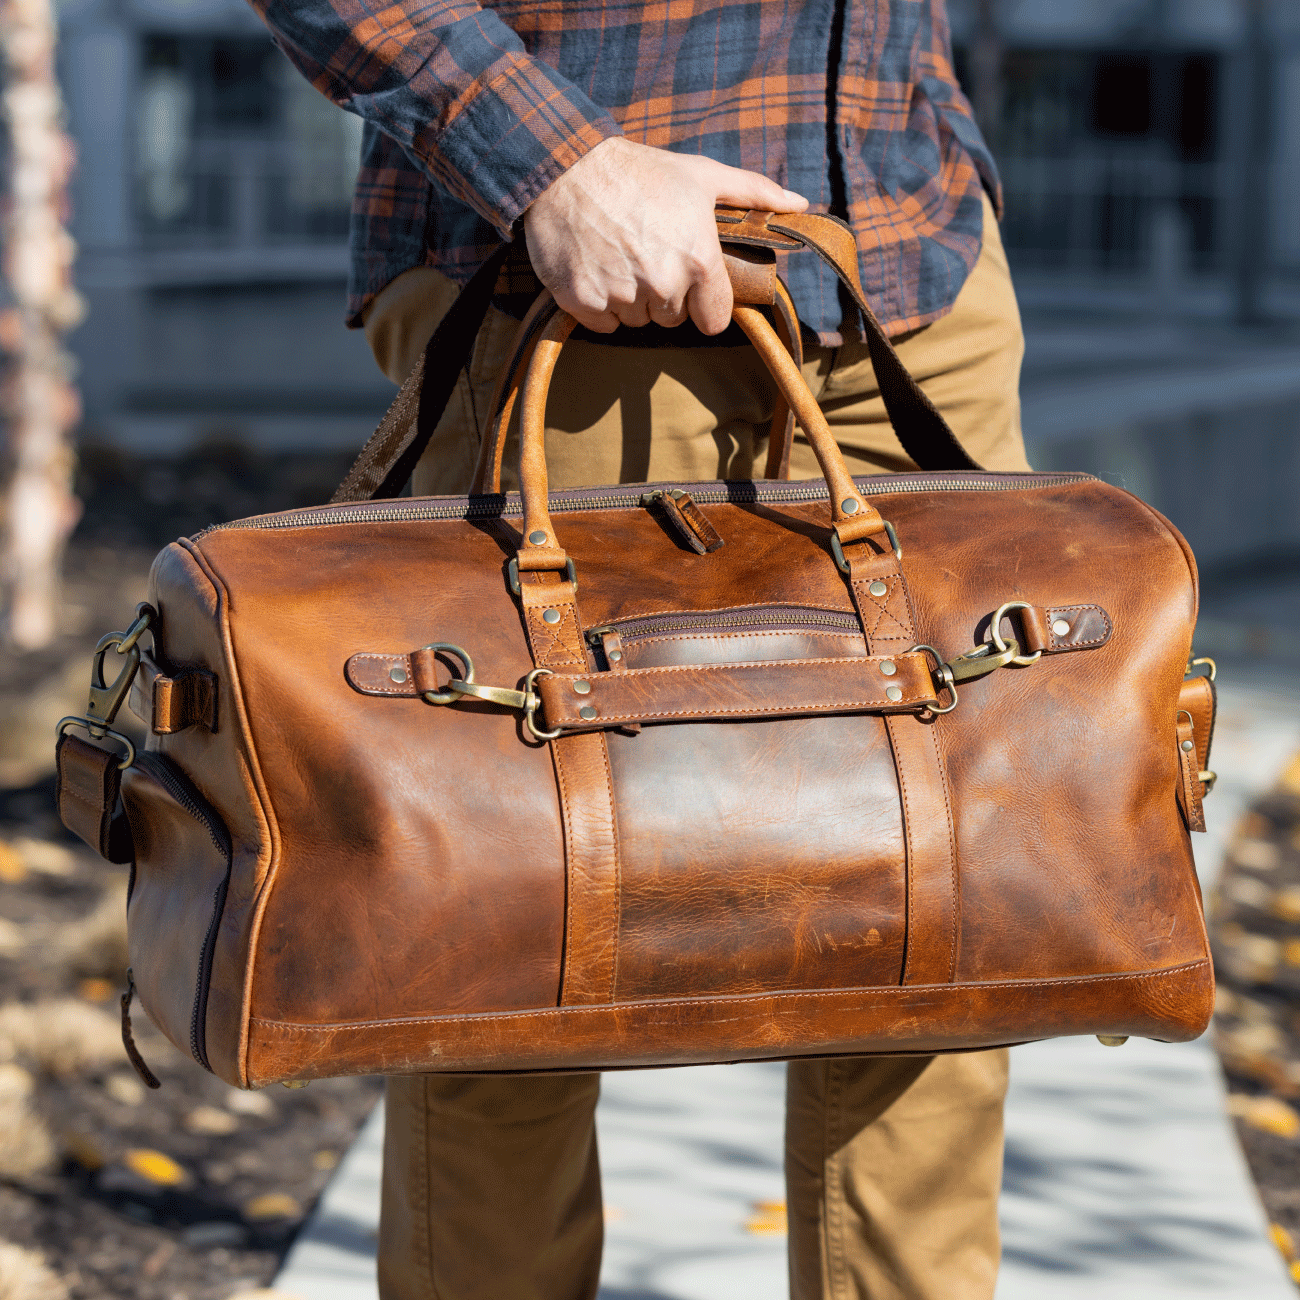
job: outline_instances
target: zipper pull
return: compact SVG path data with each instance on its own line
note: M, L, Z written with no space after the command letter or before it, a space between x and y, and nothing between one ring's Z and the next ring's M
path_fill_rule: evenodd
M706 554L717 550L726 543L687 492L681 489L656 490L642 495L641 503L646 506L657 504L662 506L665 516L688 546L698 554Z

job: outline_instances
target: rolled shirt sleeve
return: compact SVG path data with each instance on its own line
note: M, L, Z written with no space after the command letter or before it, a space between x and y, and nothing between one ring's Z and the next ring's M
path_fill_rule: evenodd
M439 184L508 237L514 222L548 185L604 139L622 133L614 118L553 68L528 53L518 35L494 13L466 0L427 0L378 8L357 0L250 0L287 56L320 92L344 109L355 112L396 141Z

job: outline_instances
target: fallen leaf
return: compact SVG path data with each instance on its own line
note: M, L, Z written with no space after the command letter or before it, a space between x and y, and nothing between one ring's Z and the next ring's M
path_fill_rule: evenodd
M75 1132L69 1132L62 1135L63 1144L68 1154L78 1165L92 1173L98 1171L106 1162L106 1154L97 1140L86 1134Z
M1282 1225L1275 1223L1269 1223L1269 1235L1275 1246L1285 1259L1289 1261L1294 1257L1294 1244L1290 1233Z
M0 841L0 881L7 883L18 883L24 880L28 873L27 865L23 858L12 846L7 843Z
M179 1186L188 1181L188 1176L183 1168L170 1157L156 1150L142 1148L131 1149L124 1153L123 1162L130 1170L148 1181L161 1186Z
M267 1193L253 1198L244 1205L243 1212L246 1218L253 1222L281 1219L294 1219L302 1216L302 1207L296 1199L285 1193Z
M788 1231L788 1220L786 1203L781 1201L761 1201L753 1204L754 1213L744 1224L745 1230L754 1235L785 1235Z
M223 1136L237 1131L240 1126L239 1118L225 1110L205 1105L198 1107L187 1114L183 1122L185 1127L189 1132L202 1135Z
M1228 1112L1254 1128L1287 1139L1293 1138L1300 1134L1300 1114L1291 1106L1279 1098L1268 1095L1253 1096L1246 1094L1232 1094L1228 1099Z
M322 1150L315 1153L313 1160L313 1165L316 1169L324 1171L334 1169L339 1163L339 1153L331 1150Z
M114 995L116 991L114 985L108 980L101 978L88 978L80 981L78 988L80 995L88 1001L95 1003L103 1003L109 1001Z

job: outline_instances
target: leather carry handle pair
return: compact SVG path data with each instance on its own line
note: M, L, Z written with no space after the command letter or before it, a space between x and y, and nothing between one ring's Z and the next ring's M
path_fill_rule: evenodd
M569 559L557 539L548 509L548 474L545 455L545 415L547 391L563 344L578 324L573 317L555 308L534 344L522 393L520 452L520 487L523 509L523 538L516 557L519 572L563 569ZM733 308L733 317L755 346L811 444L828 485L833 527L842 545L885 532L886 522L856 487L827 422L796 365L767 320L756 307L739 304Z
M897 437L910 458L922 469L937 471L981 468L964 450L941 415L912 378L869 307L859 279L856 246L851 230L835 217L812 214L784 214L721 208L716 211L722 245L783 251L814 250L837 275L862 313L870 354L881 394ZM474 344L511 245L501 245L470 280L430 338L424 354L332 498L334 503L388 498L399 494L432 436Z

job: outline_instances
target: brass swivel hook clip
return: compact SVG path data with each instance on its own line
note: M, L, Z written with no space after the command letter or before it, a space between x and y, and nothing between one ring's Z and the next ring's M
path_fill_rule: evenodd
M137 617L127 631L108 633L98 641L92 663L91 680L85 714L65 717L57 724L56 734L61 736L72 726L83 726L94 740L110 738L124 746L126 756L119 766L123 771L135 762L136 748L130 738L110 727L127 697L139 666L141 655L138 643L141 637L153 624L157 616L153 607L142 602L137 608ZM107 654L111 648L125 660L112 682L107 681L105 670Z
M475 681L475 668L468 652L453 643L433 643L422 648L443 653L458 660L462 665L463 677L450 679L443 690L426 692L423 697L428 703L439 705L454 703L466 698L482 700L522 712L529 732L539 740L553 739L563 733L559 730L544 732L537 727L535 716L541 702L534 688L537 677L554 675L549 669L535 668L526 676L522 690L484 685Z
M1000 606L992 617L990 629L992 639L946 662L935 648L927 644L912 646L913 651L925 651L933 655L936 666L931 671L938 692L947 691L952 701L944 707L931 706L928 712L938 715L952 712L958 705L957 683L977 680L1009 665L1026 666L1032 664L1041 656L1041 650L1031 654L1022 654L1018 640L1003 637L1000 628L1002 617L1017 608L1032 608L1027 602L1009 601Z

